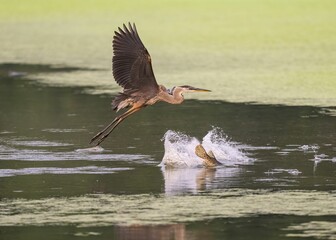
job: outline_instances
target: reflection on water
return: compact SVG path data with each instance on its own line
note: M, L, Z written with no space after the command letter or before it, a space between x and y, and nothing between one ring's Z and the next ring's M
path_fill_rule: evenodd
M334 206L336 183L336 167L335 116L325 108L238 104L216 101L202 101L190 100L179 106L162 104L148 108L127 120L127 124L122 124L100 148L90 148L88 142L97 129L115 117L110 108L111 96L85 94L82 88L47 87L28 80L24 74L11 76L7 74L0 74L0 235L7 239L18 239L22 234L27 239L36 239L35 233L43 237L64 233L64 239L107 236L118 239L129 238L137 234L147 239L153 237L191 239L205 239L243 238L247 235L260 239L269 239L292 234L308 234L331 237L331 233L306 224L312 222L325 222L324 226L332 226L336 215ZM212 150L214 154L225 165L210 169L195 166L194 146L199 140L207 150ZM168 157L173 160L182 162L188 160L194 168L178 168L158 167L159 163ZM160 141L166 132L165 138L176 136L164 142ZM53 72L49 77L58 76L59 72ZM40 71L29 68L24 71ZM295 231L295 225L303 228ZM48 66L43 71L48 72Z
M208 190L206 189L216 188L216 182L220 179L226 179L225 184L228 188L232 182L238 176L241 171L239 168L230 167L228 168L223 167L209 168L205 168L201 167L197 168L181 168L161 167L164 179L164 190L167 195L173 195L189 193L193 193L195 194L201 191Z
M193 239L189 237L191 236L186 237L186 229L185 224L171 224L167 225L163 225L155 226L147 225L115 226L115 235L117 239L134 240L166 240L171 239L178 240Z

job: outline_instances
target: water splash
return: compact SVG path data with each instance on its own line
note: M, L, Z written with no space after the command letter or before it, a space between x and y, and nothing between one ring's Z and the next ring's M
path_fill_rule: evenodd
M103 152L105 151L104 148L103 148L100 146L96 146L94 147L87 148L81 149L76 149L75 151L80 153L84 153L97 152Z
M210 130L203 139L202 145L203 145L205 149L210 150L214 153L216 159L225 165L229 165L234 166L232 165L248 164L254 161L253 159L248 157L246 153L243 152L243 146L235 142L231 141L228 137L223 131L223 130L215 126L211 131Z
M303 151L307 153L308 152L316 152L320 147L316 144L312 144L314 145L303 145L298 147L298 149Z
M272 169L264 173L268 175L278 174L287 173L291 175L299 175L303 173L297 169L285 169L275 168L277 169Z
M163 139L164 141L164 145L165 153L160 166L189 167L196 167L203 166L203 160L195 154L195 147L201 143L199 140L194 137L191 137L185 134L171 130L168 130L165 134ZM254 160L250 158L243 152L243 148L237 143L230 141L228 138L220 128L214 128L209 131L202 141L203 146L207 151L211 150L214 154L217 160L226 166L232 166L242 164L246 164L250 163Z
M195 147L201 142L195 138L184 134L179 132L176 132L172 130L168 130L164 136L164 145L165 153L162 161L160 165L187 167L193 167L202 166L202 161L195 153Z

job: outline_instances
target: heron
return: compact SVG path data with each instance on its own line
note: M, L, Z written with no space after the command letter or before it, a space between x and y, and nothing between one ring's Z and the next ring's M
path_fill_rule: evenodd
M135 24L128 23L128 27L123 23L123 29L119 27L114 33L112 44L113 49L112 66L112 72L116 83L122 87L123 91L118 93L112 102L112 108L117 112L122 109L129 108L128 110L118 116L100 132L91 139L90 144L100 145L122 121L131 115L146 107L154 104L160 101L172 104L181 104L184 100L184 93L193 92L210 92L210 90L193 87L188 85L176 86L169 90L164 86L157 83L153 70L151 57L149 53L140 38L137 31Z

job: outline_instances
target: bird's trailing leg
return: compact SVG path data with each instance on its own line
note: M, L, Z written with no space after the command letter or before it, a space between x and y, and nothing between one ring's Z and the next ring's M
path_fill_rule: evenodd
M110 124L97 134L91 139L90 144L94 143L96 141L95 146L98 146L101 142L105 140L105 139L121 122L129 116L134 113L140 110L142 108L137 107L133 107L127 111L119 116L116 117Z

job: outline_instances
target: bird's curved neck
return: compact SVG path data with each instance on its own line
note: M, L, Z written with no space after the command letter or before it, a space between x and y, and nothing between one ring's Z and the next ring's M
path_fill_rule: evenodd
M172 104L181 104L184 100L184 96L183 98L182 92L183 90L179 88L175 88L172 92L172 94L170 94L166 91L162 90L160 93L160 100Z

